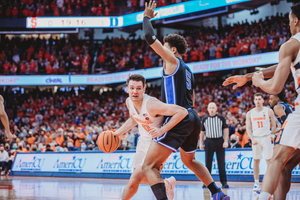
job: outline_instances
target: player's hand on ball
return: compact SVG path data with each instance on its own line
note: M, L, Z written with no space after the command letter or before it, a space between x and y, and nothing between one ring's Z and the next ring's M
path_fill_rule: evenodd
M151 134L152 138L156 138L162 135L163 135L163 133L160 128L155 128L157 127L150 129L149 134Z
M150 0L149 4L148 5L146 1L145 5L144 18L145 16L150 18L151 19L155 17L158 13L155 13L154 15L154 11L156 7L156 5L155 0Z
M265 79L264 78L264 77L262 72L260 70L259 72L255 72L252 78L253 85L257 87L259 87L260 86L260 82Z
M227 86L231 84L237 84L233 86L233 89L235 89L244 85L248 82L248 78L247 80L246 76L242 75L235 75L237 76L233 76L228 78L224 81L222 85L225 86Z

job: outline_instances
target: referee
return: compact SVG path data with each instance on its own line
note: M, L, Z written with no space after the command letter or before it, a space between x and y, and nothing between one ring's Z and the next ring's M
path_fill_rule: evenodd
M203 150L204 148L203 144L204 136L206 136L205 145L205 150L206 166L211 174L211 170L214 152L216 152L219 172L220 181L222 184L222 188L229 188L227 183L227 179L225 169L225 150L228 146L229 131L228 126L224 117L217 114L217 108L216 103L212 102L208 104L208 108L209 115L203 118L202 122L202 126L200 136L200 149ZM224 132L224 140L223 137L223 130Z

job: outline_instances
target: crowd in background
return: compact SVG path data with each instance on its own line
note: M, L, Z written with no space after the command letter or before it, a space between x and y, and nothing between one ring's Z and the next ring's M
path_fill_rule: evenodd
M75 91L66 92L58 91L54 93L50 90L41 91L37 88L23 94L19 92L12 92L9 88L1 92L5 99L5 104L7 113L10 119L10 129L14 136L14 141L10 144L6 140L4 132L1 133L0 144L4 144L6 148L24 152L43 151L75 151L98 150L96 143L98 135L103 131L111 130L114 131L124 123L128 117L128 111L124 102L128 95L122 90L118 91L114 90L101 93L100 95L98 91L93 92L91 88L81 91L76 95ZM237 90L233 90L229 87L221 87L221 81L207 81L197 83L195 98L196 97L195 108L201 118L207 115L207 106L209 102L215 102L218 106L218 112L225 117L229 126L230 135L235 134L239 137L239 143L243 148L248 142L248 137L245 131L245 126L246 112L253 108L253 95L260 90L253 86L247 85ZM138 136L138 130L134 129L122 137L120 149L134 149ZM288 81L286 85L286 96L288 103L293 104L295 95L292 81ZM146 94L160 98L160 86L154 86L147 89ZM265 97L265 105L268 105L268 94Z
M35 38L28 39L14 38L10 40L7 38L1 42L0 53L0 74L9 75L19 74L23 75L44 74L81 74L98 73L103 74L162 66L162 60L149 46L141 37L117 38L107 38L94 44L84 40L79 40L74 36L71 35L67 38L56 39L51 37L48 41L42 38L33 39ZM186 54L183 55L183 60L188 63L230 57L260 53L273 51L277 51L281 45L291 37L289 30L289 24L287 14L285 16L277 14L277 15L250 24L246 21L241 24L227 25L218 29L208 27L191 30L186 30L181 33L187 40L189 47ZM96 51L99 54L95 55Z
M10 119L10 129L14 136L12 142L8 141L3 130L0 134L0 164L3 165L4 159L10 167L16 152L41 152L92 151L99 150L96 144L98 135L103 131L110 130L114 131L122 125L128 117L128 111L124 102L128 95L122 90L114 90L101 93L94 91L91 86L79 91L53 91L48 89L42 90L38 88L27 90L23 94L19 91L12 91L12 88L6 87L0 92L4 98L6 110ZM45 74L86 74L91 73L92 66L95 65L95 73L107 73L162 66L162 61L141 38L107 38L98 44L91 44L85 40L79 40L75 37L57 39L51 38L47 40L41 38L33 39L26 39L14 38L1 41L0 54L0 73L6 75L20 74L24 75ZM193 30L186 30L181 33L186 39L189 45L188 52L182 57L186 63L273 51L277 51L281 44L290 38L287 16L278 15L273 17L249 24L246 20L243 24L227 25L217 30L213 28L201 28ZM209 102L215 102L218 106L218 112L226 118L230 133L230 148L243 147L251 147L251 143L246 132L245 124L246 114L253 106L253 95L260 90L250 85L248 85L236 90L221 86L222 80L197 79L195 108L202 119L207 113L207 106ZM122 136L119 150L135 149L139 135L136 128ZM288 102L292 105L295 97L294 86L290 79L286 84L285 90ZM147 87L147 94L160 98L160 86ZM3 0L2 9L6 5L12 4L12 2ZM93 63L94 52L98 52L96 62ZM30 1L24 0L22 6L27 5ZM268 95L265 95L265 104L267 105ZM42 2L36 1L34 6ZM53 4L54 0L47 3ZM3 174L10 171L2 171Z
M120 1L114 0L1 0L0 9L0 18L21 18L30 17L53 16L118 16L126 14L140 11L144 10L144 0L124 0ZM182 2L187 0L157 0L157 6L159 7Z

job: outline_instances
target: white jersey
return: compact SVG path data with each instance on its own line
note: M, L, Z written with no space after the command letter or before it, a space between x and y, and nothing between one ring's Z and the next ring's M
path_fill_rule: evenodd
M150 129L156 127L160 128L162 125L164 120L164 116L160 116L154 117L150 116L146 108L146 105L149 100L155 97L151 97L145 94L144 94L143 98L143 102L141 108L140 113L137 112L131 99L129 97L128 99L129 113L135 120L138 124L138 127L140 135L144 140L152 140L152 138L150 134L148 133Z
M259 112L257 112L256 108L255 108L250 111L251 113L252 131L253 136L256 137L261 137L266 136L271 134L270 125L271 125L270 120L268 113L268 109L270 108L264 107L263 106L263 110Z
M295 110L298 111L296 110L300 111L300 105L299 107L300 101L300 49L295 60L292 64L291 66L291 70L294 78L296 92L298 93L298 96L295 101ZM300 33L298 33L292 37L300 42Z

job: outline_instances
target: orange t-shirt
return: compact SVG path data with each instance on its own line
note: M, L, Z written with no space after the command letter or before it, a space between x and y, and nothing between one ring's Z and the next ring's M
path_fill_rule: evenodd
M27 139L28 144L30 144L30 145L34 143L35 141L35 137L31 136L31 137Z
M61 146L64 141L64 137L62 136L58 137L55 139L55 142Z

